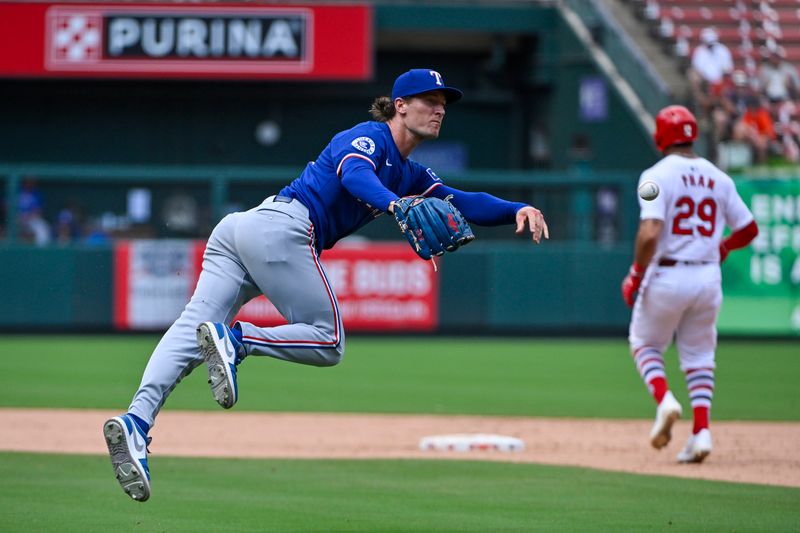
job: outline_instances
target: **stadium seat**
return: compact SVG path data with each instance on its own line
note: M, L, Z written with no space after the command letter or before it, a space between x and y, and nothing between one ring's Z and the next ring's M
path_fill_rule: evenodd
M719 40L730 49L737 68L753 71L761 60L764 48L779 46L785 50L787 60L800 67L800 0L777 0L768 2L757 0L710 0L701 2L693 0L634 0L633 5L638 15L650 23L650 32L656 39L661 39L665 50L674 54L684 66L694 48L699 45L700 33L704 27L714 26L719 36Z
M693 51L701 44L701 32L709 26L715 29L720 43L724 44L731 52L734 68L742 70L752 79L768 56L770 50L781 49L783 58L800 70L800 0L627 0L634 14L647 24L649 34L661 44L664 52L675 56L677 69L683 73L689 67ZM785 134L772 150L790 161L800 161L800 102L796 102L790 114L775 107L770 108L779 135ZM723 167L749 165L746 155L751 155L748 149L735 141L717 145L717 155Z

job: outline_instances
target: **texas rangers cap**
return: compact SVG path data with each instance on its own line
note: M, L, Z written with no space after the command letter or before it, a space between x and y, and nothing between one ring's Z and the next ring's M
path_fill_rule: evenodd
M412 69L400 75L395 81L392 92L392 100L405 97L412 96L431 91L439 90L444 93L448 104L458 101L463 95L462 91L453 87L446 86L443 77L436 71L429 69Z

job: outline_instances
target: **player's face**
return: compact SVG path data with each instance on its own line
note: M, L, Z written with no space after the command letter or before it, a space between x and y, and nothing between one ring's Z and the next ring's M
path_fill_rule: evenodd
M434 139L438 137L445 113L446 98L443 92L439 91L432 91L405 100L405 108L404 122L407 129L413 134L421 139Z

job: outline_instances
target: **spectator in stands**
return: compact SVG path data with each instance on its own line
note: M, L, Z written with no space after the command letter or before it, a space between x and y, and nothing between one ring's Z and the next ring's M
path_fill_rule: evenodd
M796 98L800 95L800 76L796 67L789 62L785 60L785 50L778 46L772 46L765 51L765 60L758 69L758 79L765 94L773 104L779 103Z
M97 220L90 220L86 226L83 242L89 245L105 245L112 242L112 237L102 226Z
M788 100L779 105L778 110L778 119L776 125L776 132L780 139L783 150L783 155L789 162L796 163L800 162L800 110L795 102Z
M82 210L76 201L70 201L67 205L60 210L57 217L55 232L56 241L60 244L67 244L79 241L82 236Z
M176 192L165 199L162 211L162 228L167 232L169 237L198 237L201 230L199 219L199 209L196 198L185 192Z
M700 36L701 44L694 49L688 76L692 90L693 96L702 111L707 115L716 104L725 73L730 73L733 69L732 55L728 47L719 42L716 30L710 26L702 30Z
M51 241L50 226L46 221L43 215L43 203L41 195L34 178L28 177L22 180L21 187L17 201L17 214L19 222L20 237L24 241L32 243L38 246L42 246L47 245Z
M754 92L747 74L742 70L735 70L730 77L732 83L723 86L720 97L718 106L714 108L712 115L714 127L714 143L728 140L733 137L733 127L744 114L747 108L748 101L755 96Z
M84 218L84 223L81 229L82 237L81 242L91 246L100 246L108 244L112 242L114 238L112 234L113 230L109 229L107 222L107 213L97 216L91 216L87 214Z
M734 127L733 136L735 140L744 141L750 144L754 152L754 160L758 163L762 164L767 162L771 144L776 139L775 126L768 106L762 97L752 95L747 102L747 107L741 118Z

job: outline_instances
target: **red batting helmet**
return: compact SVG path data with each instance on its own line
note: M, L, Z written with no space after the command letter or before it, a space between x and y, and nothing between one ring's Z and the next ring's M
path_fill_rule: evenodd
M694 142L697 138L698 130L696 118L686 107L678 105L673 105L664 108L656 115L656 127L654 138L656 145L662 152L669 146Z

